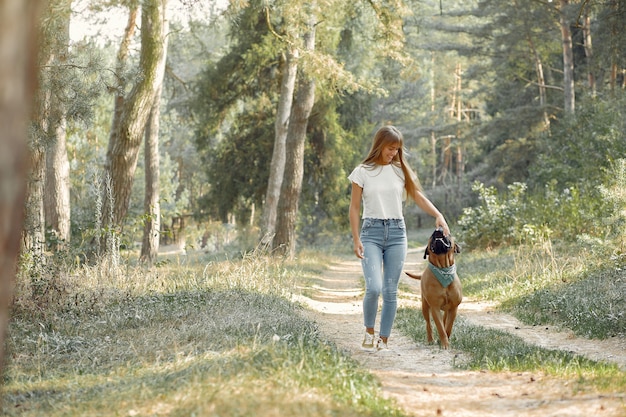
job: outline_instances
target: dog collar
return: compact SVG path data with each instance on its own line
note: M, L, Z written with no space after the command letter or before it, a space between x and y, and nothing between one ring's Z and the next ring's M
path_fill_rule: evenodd
M436 266L429 262L428 266L442 286L445 288L451 284L454 280L456 272L456 264L449 267L440 268Z

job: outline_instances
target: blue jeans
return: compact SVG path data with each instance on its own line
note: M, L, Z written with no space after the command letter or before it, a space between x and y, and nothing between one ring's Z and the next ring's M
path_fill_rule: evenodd
M399 281L407 253L407 237L404 219L380 219L364 218L361 229L360 236L364 249L364 258L361 262L364 276L366 289L363 302L364 324L366 328L374 328L378 307L378 301L381 294L383 300L379 336L384 337L389 337L396 313L397 307L397 293Z

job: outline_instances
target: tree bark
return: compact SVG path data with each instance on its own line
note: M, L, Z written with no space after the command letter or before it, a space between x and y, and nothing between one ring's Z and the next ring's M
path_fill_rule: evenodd
M561 32L563 56L563 69L564 77L563 81L564 95L564 110L566 114L575 114L574 68L574 62L572 44L572 37L567 14L567 9L569 4L569 0L559 0L559 20Z
M159 87L159 91L154 101L145 134L145 147L144 151L145 165L145 186L144 209L144 227L140 260L145 263L151 266L157 258L160 240L160 227L161 221L160 217L159 158L159 132L160 110L160 93L162 89Z
M587 61L587 68L588 84L592 98L596 96L596 86L594 69L593 54L592 42L591 23L591 19L589 13L589 9L586 5L584 13L584 21L583 25L584 43L585 56Z
M277 111L275 126L275 137L270 168L270 172L263 213L262 226L262 243L270 243L274 236L277 217L277 210L284 173L286 161L286 142L297 73L297 64L298 52L296 48L288 47L285 56L285 62L281 84L280 96Z
M27 141L27 125L30 118L33 94L37 84L36 69L38 16L41 2L37 0L2 0L0 5L0 93L0 156L0 375L3 368L5 339L9 318L9 306L12 298L17 259L20 248L20 239L22 230L29 156Z
M315 101L315 83L313 79L303 73L303 78L299 84L298 91L293 104L289 121L288 132L286 143L286 158L285 171L279 199L276 232L272 246L277 253L285 255L290 258L295 257L296 245L296 228L298 209L298 202L301 194L304 165L304 148L309 117ZM312 20L304 37L305 49L312 52L315 48L315 24Z
M58 242L70 242L70 168L66 145L66 104L61 100L53 89L54 82L49 86L50 92L48 103L50 107L47 113L46 152L44 194L44 204L45 226L55 232ZM54 72L58 71L58 67L67 59L70 31L71 0L55 0L50 2L51 7L55 7L59 12L53 23L52 37L50 47L50 66L53 70L49 81L54 81Z
M112 219L112 226L120 227L129 207L130 197L139 151L147 121L149 117L156 93L163 78L165 67L165 8L167 0L145 0L142 6L141 28L140 77L134 85L128 97L124 98L119 117L114 117L113 125L110 134L105 167L105 176L111 179L111 198L105 193L104 197L103 224L107 225L107 218L110 211Z

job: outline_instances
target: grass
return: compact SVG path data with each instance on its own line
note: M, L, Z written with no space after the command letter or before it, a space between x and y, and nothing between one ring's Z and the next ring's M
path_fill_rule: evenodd
M562 245L554 248L549 241L534 247L523 246L500 248L496 250L472 251L464 250L458 257L457 267L463 286L464 296L479 300L497 301L500 309L512 313L527 324L550 324L569 328L579 335L600 339L626 336L626 276L619 264L612 260L608 264L600 264L598 254L588 248L577 245ZM451 343L462 352L458 367L470 369L485 369L493 371L541 371L561 378L578 380L580 387L589 386L608 392L626 392L626 374L615 365L595 362L567 352L547 349L527 344L520 338L503 331L472 325L460 318L456 321ZM420 310L400 309L396 319L397 328L421 344L426 340L425 324Z
M321 272L328 260L322 256L303 253L295 263L251 254L235 260L206 262L189 257L173 258L150 270L126 265L112 275L94 266L53 278L46 298L31 298L29 285L20 285L7 343L9 358L3 384L3 416L64 416L79 415L102 416L191 416L291 415L402 416L391 402L382 398L378 382L342 352L319 337L317 329L288 298L299 280L310 279Z
M557 248L547 245L540 247L520 247L502 248L496 251L485 251L460 254L458 269L464 288L464 295L474 299L500 302L500 308L513 314L525 323L533 325L550 324L571 329L580 336L602 339L617 336L626 337L626 271L619 263L605 255L600 256L587 248L573 245L562 245Z
M199 253L162 258L156 268L146 269L133 263L129 256L117 265L99 265L37 270L36 279L20 278L7 344L9 354L3 387L3 415L12 416L154 416L200 416L283 415L402 416L401 412L381 396L378 382L341 351L321 339L314 324L305 319L300 308L289 301L291 294L315 281L335 259L318 251L302 251L294 263L253 253L219 259ZM536 248L519 247L473 253L464 247L458 265L466 297L499 301L504 308L533 323L557 323L590 336L624 336L624 279L617 263L601 268L592 261L595 255L579 248L543 246ZM626 392L626 376L616 366L594 362L570 353L539 348L505 332L474 326L459 318L452 337L454 348L461 351L458 367L499 371L540 371L564 380L576 380L580 390L593 388L605 392ZM427 339L421 311L400 309L395 326L421 343ZM430 230L409 233L409 247L423 246ZM350 256L350 246L333 252L333 256Z
M626 389L626 372L621 371L617 365L598 362L564 351L547 349L529 344L519 337L504 331L473 325L459 317L454 326L451 341L455 350L462 351L462 357L456 365L462 368L475 370L504 371L520 372L527 371L537 371L560 378L577 380L581 390L593 387L604 392L623 393ZM403 308L398 310L396 325L403 333L408 335L421 344L426 341L426 333L424 321L421 311Z

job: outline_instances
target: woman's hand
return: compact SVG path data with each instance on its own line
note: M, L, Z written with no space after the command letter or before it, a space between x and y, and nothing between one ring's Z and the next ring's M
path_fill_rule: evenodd
M446 221L443 215L441 213L435 218L436 224L436 228L442 227L441 228L443 229L445 237L450 235L450 231Z
M362 243L359 238L359 240L356 240L354 244L354 249L353 249L355 254L359 259L363 259L364 257L364 249Z

